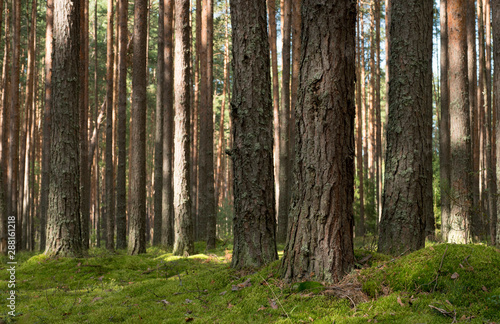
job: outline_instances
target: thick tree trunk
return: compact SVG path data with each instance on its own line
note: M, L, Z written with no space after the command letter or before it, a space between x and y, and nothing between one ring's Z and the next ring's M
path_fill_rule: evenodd
M303 20L302 31L302 47L300 81L296 115L298 122L296 145L297 153L292 201L290 210L292 222L282 263L283 274L286 279L297 280L314 276L320 281L337 282L350 272L354 264L353 241L354 162L355 70L355 37L356 5L354 1L349 2L337 0L320 2L309 0L304 0L302 7Z
M80 160L79 103L80 80L79 75L81 63L79 59L81 18L80 13L81 2L69 0L63 0L54 2L54 40L53 76L54 80L53 93L53 104L51 112L51 160L49 193L47 247L45 253L49 255L72 256L81 256L83 251L81 236L80 185L79 181L80 171L79 164Z
M293 168L295 156L295 141L296 127L295 112L297 97L299 78L300 63L301 41L301 4L302 0L292 0L292 67L291 90L290 118L289 139L289 158L290 164L289 169L290 173L289 178L291 184L293 180ZM291 194L288 198L291 199Z
M233 268L259 267L277 259L276 236L273 155L273 115L271 91L269 48L266 17L266 1L260 0L251 2L240 0L230 0L231 19L233 30L233 67L234 73L233 93L231 105L233 144L231 155L233 161L235 214L234 219L234 249L232 263Z
M6 15L4 53L2 67L2 77L0 86L2 90L1 94L0 103L2 108L1 115L1 133L0 168L0 254L7 254L8 228L8 211L7 194L9 191L7 188L7 180L6 175L8 153L9 121L10 118L9 107L6 101L9 92L8 81L9 46L9 14Z
M164 0L164 57L163 84L164 88L163 101L164 114L163 137L163 154L162 205L162 245L169 247L173 247L174 241L174 209L173 202L174 196L173 185L174 137L174 130L173 87L174 83L173 64L173 18L174 0ZM194 130L195 135L197 130Z
M174 173L174 213L175 217L174 222L175 238L173 251L174 255L189 255L194 253L193 222L191 212L190 181L190 152L189 148L190 144L189 131L190 127L190 91L189 87L190 73L189 67L190 53L189 0L175 0L175 48L174 87L176 91L174 106L175 112L175 124Z
M280 186L278 207L278 215L277 242L285 243L287 234L290 202L290 178L291 174L290 170L289 149L289 132L290 98L290 45L291 23L291 0L283 0L283 20L284 24L282 30L283 49L282 52L282 92L281 101L280 124L280 139L279 143L280 147L279 151L280 157L279 180Z
M163 173L162 169L163 165L163 128L164 110L163 106L164 82L164 26L164 1L159 0L158 37L157 66L156 74L157 76L156 102L155 121L154 169L154 214L153 245L161 245L162 214L162 186Z
M127 232L126 211L127 207L126 192L126 160L127 156L126 149L127 117L127 62L128 40L128 30L127 26L128 16L128 0L119 0L119 15L118 19L119 29L119 44L118 48L119 52L118 61L118 105L117 122L118 134L117 138L118 154L116 182L116 245L117 249L123 249L127 247L127 242L126 238Z
M131 115L133 122L131 126L130 139L131 143L135 143L131 146L130 175L130 201L129 220L130 224L129 229L128 250L129 254L134 255L146 252L146 166L145 162L146 154L146 138L145 134L146 126L146 94L147 79L146 70L147 66L146 55L147 23L148 4L147 0L136 0L134 12L133 66L132 89L132 108Z
M450 178L452 197L451 212L449 222L448 243L465 243L469 242L472 195L472 181L471 177L472 163L472 156L470 138L469 107L468 88L466 15L466 8L464 0L458 0L447 3L447 7L449 46L448 48L449 64L450 139L451 145L451 171Z
M411 0L407 1L391 0L391 28L389 32L391 43L389 63L392 77L389 95L389 112L387 130L386 180L385 184L378 250L383 253L399 254L408 251L414 251L424 247L426 234L426 221L429 213L433 214L432 183L432 51L432 29L433 5L432 0ZM419 33L413 32L419 29Z

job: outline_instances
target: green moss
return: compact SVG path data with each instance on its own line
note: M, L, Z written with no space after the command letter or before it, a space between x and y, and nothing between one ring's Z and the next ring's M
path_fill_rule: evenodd
M103 249L91 249L87 258L74 259L64 258L50 258L32 253L18 254L16 314L15 320L19 323L100 323L110 322L131 323L181 323L191 318L197 323L298 323L302 322L329 323L365 323L369 320L390 323L443 323L452 321L428 306L432 305L456 313L457 319L470 317L472 323L500 321L500 253L494 248L478 245L435 245L400 258L396 258L366 250L355 250L355 256L358 261L371 255L352 276L358 280L367 301L323 295L330 284L313 282L287 283L280 279L280 261L276 261L256 272L232 270L225 256L225 246L204 254L198 254L188 257L173 257L171 253L160 248L149 248L147 255L129 256L123 251L111 253ZM7 283L0 282L1 298L7 298ZM12 321L5 308L0 316L7 322ZM204 243L195 243L197 253L204 251ZM6 272L6 260L2 259L1 271ZM451 275L457 271L459 278L452 279ZM342 290L350 289L350 284L344 284ZM443 264L438 274L442 258ZM437 285L433 280L438 277Z

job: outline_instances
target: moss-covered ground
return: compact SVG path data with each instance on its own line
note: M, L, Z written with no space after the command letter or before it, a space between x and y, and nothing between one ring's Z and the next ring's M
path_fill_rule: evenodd
M500 323L500 250L482 245L461 245L437 244L402 257L387 256L364 250L356 250L357 268L342 283L332 286L311 282L289 284L281 280L279 274L279 261L256 271L236 271L229 267L230 245L205 254L203 244L196 244L199 254L188 257L175 257L160 248L149 248L147 255L129 256L123 251L110 253L102 249L92 249L87 258L76 259L62 258L48 258L41 254L23 253L17 255L16 282L16 317L8 316L7 259L2 259L0 270L2 280L0 284L1 298L4 302L0 315L0 323L111 323L115 322L134 323L293 323L442 323L463 322L482 323Z

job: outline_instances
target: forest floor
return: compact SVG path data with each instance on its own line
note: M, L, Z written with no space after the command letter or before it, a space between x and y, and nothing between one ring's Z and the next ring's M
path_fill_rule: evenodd
M425 249L400 257L393 257L376 253L367 248L356 250L357 268L338 285L330 286L315 282L287 283L281 280L279 274L279 260L257 271L237 271L230 268L231 246L227 245L205 254L203 243L196 243L196 249L200 254L187 257L175 257L160 248L149 248L146 255L129 256L123 251L111 253L103 249L91 249L87 258L48 258L41 254L24 252L17 255L15 317L8 315L7 300L9 295L8 281L4 280L0 283L1 299L5 303L0 313L0 323L104 323L112 322L139 323L335 323L450 323L462 322L483 323L500 323L500 250L482 245L428 244ZM9 277L7 260L4 256L0 265L1 279Z

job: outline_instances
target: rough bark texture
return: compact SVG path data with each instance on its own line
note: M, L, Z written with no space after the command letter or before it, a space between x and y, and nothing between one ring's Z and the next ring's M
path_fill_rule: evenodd
M131 146L130 175L130 201L129 220L130 224L129 229L128 250L129 254L134 255L146 252L146 166L145 162L146 152L146 86L147 82L146 67L147 14L148 10L148 6L147 0L136 0L134 12L133 67L132 90L132 110L131 114L133 122L131 126L130 139L131 143L135 143Z
M467 243L470 230L470 222L472 198L472 183L471 179L472 159L470 136L468 85L467 54L466 8L464 0L448 2L447 7L449 46L448 45L449 66L450 134L451 168L450 178L452 199L450 217L447 224L449 228L447 241L451 243Z
M173 255L189 255L194 253L194 241L193 222L191 212L190 183L190 152L189 148L190 144L189 132L190 126L190 90L189 86L190 74L189 64L190 56L190 36L189 13L189 0L175 0L175 48L174 85L176 92L174 105L175 113L174 175L174 227L175 233Z
M282 89L280 119L280 139L279 143L280 147L279 151L280 157L279 180L280 185L278 209L278 217L277 242L285 243L287 234L290 202L290 178L291 174L290 170L289 141L290 89L290 54L291 14L291 0L283 0L283 20L284 24L282 30L283 47L282 56Z
M271 94L270 63L266 16L266 1L260 0L251 2L240 0L230 0L231 19L233 30L233 64L234 78L231 108L233 146L231 155L233 162L234 184L234 199L235 213L233 222L234 232L234 247L232 268L259 267L277 259L276 238L273 156L273 112Z
M46 22L45 55L45 101L43 111L42 146L42 163L41 188L48 188L49 184L50 168L50 150L51 122L50 113L52 106L52 48L53 40L52 36L53 22L53 0L48 0L47 3ZM46 243L46 226L48 203L48 190L40 190L40 251L44 251Z
M89 250L90 230L90 181L91 177L88 146L89 147L88 133L89 109L89 49L89 11L88 13L89 0L80 0L83 1L81 10L82 14L81 37L81 48L80 52L81 60L80 69L81 67L80 77L81 81L80 104L80 139L81 153L80 157L81 207L81 217L82 235L83 249Z
M0 126L2 129L0 157L0 211L2 212L0 215L0 253L7 254L7 242L8 238L7 227L8 216L7 211L8 206L7 197L8 190L7 185L8 182L6 176L8 151L9 115L9 107L6 101L9 91L8 73L9 57L9 23L10 21L8 13L5 18L6 19L5 28L5 38L3 60L2 65L1 92L0 103L2 108L1 115L1 124Z
M387 130L387 149L385 173L385 184L378 250L383 253L398 254L408 251L414 251L424 247L426 234L426 221L429 214L433 214L432 179L432 33L433 4L431 0L411 0L407 1L391 0L391 27L390 31L391 45L389 63L392 78L389 93L389 112Z
M117 141L118 151L116 175L116 245L117 249L123 249L127 247L127 243L126 236L127 232L126 215L126 160L127 156L126 149L127 117L126 111L127 107L127 58L128 36L127 20L128 12L128 0L120 0L119 7L119 15L118 19L119 29L119 44L118 48L119 52L118 61L118 105L117 124L118 132Z
M163 104L164 111L163 140L163 154L162 205L162 245L169 247L173 247L174 241L174 211L173 200L174 196L173 185L173 171L174 131L173 86L174 83L173 72L173 12L174 0L164 0L164 54L163 87L164 85Z
M54 26L53 89L53 104L51 112L52 125L51 130L51 147L48 219L47 244L45 253L51 256L55 255L66 256L81 256L83 247L81 239L80 196L79 166L80 158L79 117L79 96L80 86L79 82L80 20L80 2L72 0L55 0L54 5Z
M493 54L494 66L498 66L500 63L500 0L493 0L491 5L492 9L493 39ZM493 77L494 77L493 82L494 104L496 112L496 119L494 122L496 125L496 157L497 161L500 161L500 99L500 92L500 69L496 68L495 67ZM492 219L490 226L490 243L493 245L500 243L500 224L498 221L498 215L496 220ZM500 165L497 164L496 168L497 182L500 178ZM500 196L497 195L497 203L500 204Z
M354 263L353 242L354 159L354 127L355 105L354 99L355 81L355 37L356 5L354 1L324 1L304 0L302 7L302 48L300 78L298 100L295 115L297 119L297 134L296 143L297 157L295 161L293 191L290 212L292 221L282 264L283 277L292 280L314 277L321 281L337 282L352 269Z
M295 158L295 135L296 131L295 118L295 113L294 113L296 105L299 79L300 64L301 46L301 0L292 0L292 67L291 90L290 119L289 139L290 177L290 183L292 182L293 172L293 162Z
M155 121L155 142L154 151L155 149L154 162L154 214L153 245L161 245L162 213L162 186L163 173L162 169L163 165L163 126L164 110L163 106L164 82L164 26L164 1L159 0L158 37L157 68L156 74L157 76L156 102Z
M440 150L439 158L440 162L441 210L441 233L443 241L447 241L449 228L447 224L450 217L450 198L451 194L450 179L451 156L450 145L450 126L449 103L448 59L448 33L447 10L447 0L440 0L440 29L441 35L440 52L440 71L441 107L441 116L439 128Z

